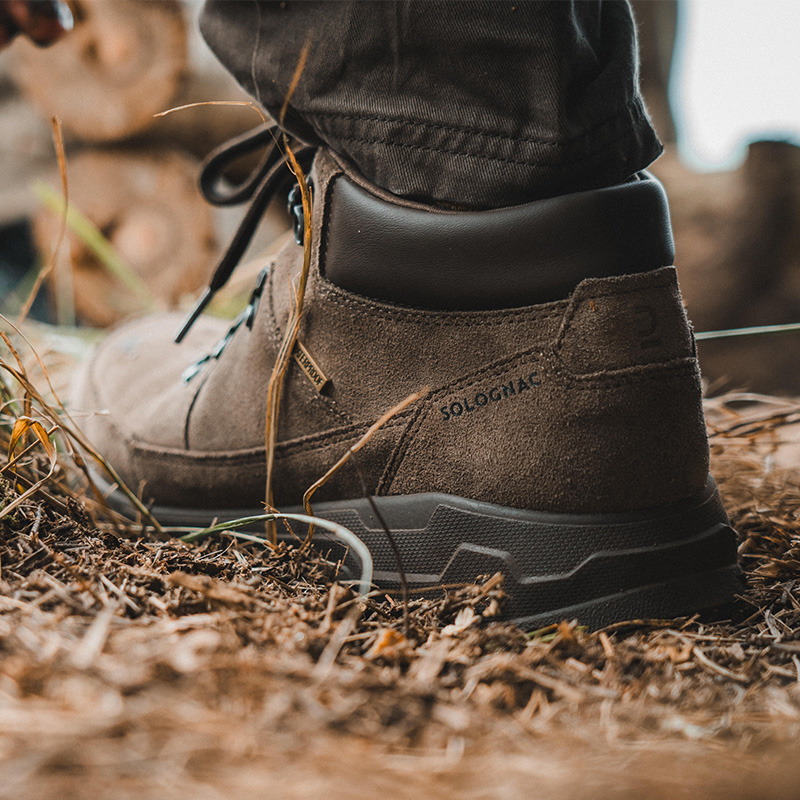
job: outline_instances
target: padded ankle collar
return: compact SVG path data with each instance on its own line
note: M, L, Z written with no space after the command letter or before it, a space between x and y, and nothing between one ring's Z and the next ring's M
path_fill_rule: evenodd
M386 193L369 191L342 174L329 183L323 232L321 269L333 284L366 297L419 308L465 310L517 307L565 298L582 279L643 272L673 263L674 249L666 197L660 182L645 172L618 186L552 198L524 205L486 211L454 212L407 203Z

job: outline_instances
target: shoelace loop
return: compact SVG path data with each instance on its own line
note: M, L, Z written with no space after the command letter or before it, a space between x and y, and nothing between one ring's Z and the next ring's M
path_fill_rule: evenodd
M203 165L199 182L201 192L210 203L219 206L235 205L251 200L250 204L235 234L212 274L210 281L187 317L174 340L180 343L218 290L224 286L241 260L272 197L291 175L285 163L277 138L282 135L277 125L263 125L224 144L209 154ZM224 178L227 169L235 160L264 148L265 153L258 167L241 183L226 186ZM304 172L309 169L315 152L313 147L294 143L291 149ZM291 212L296 222L296 212Z

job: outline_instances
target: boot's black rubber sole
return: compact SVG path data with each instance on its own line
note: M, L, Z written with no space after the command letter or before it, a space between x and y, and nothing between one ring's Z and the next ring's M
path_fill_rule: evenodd
M667 506L631 512L598 514L560 514L520 510L438 493L374 498L397 544L409 589L434 591L439 586L470 582L478 576L502 572L507 599L502 617L530 629L572 617L594 629L625 619L670 618L725 604L744 588L736 561L736 537L720 501L714 481L710 476L706 487L696 495ZM400 589L399 569L391 545L367 498L314 504L314 514L341 524L362 540L372 553L375 585L391 591ZM155 506L153 513L163 525L200 526L264 513L258 509L190 509ZM342 543L317 528L314 544L329 561L342 561L339 579L358 579L362 567ZM113 493L109 501L125 514L131 510L121 493ZM299 537L305 536L306 525L292 523Z

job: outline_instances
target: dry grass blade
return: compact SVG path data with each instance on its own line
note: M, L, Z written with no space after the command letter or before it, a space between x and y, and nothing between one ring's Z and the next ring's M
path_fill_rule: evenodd
M201 101L170 108L158 113L154 115L155 118L164 117L173 113L192 108L204 106L244 106L252 108L260 117L263 123L268 124L269 120L261 107L253 101Z
M301 49L299 57L279 115L279 125L283 130L285 119L291 99L295 92L305 68L310 50L310 42L306 42Z
M44 269L39 272L34 285L18 316L17 324L21 325L26 318L44 281L54 270L60 254L67 228L67 211L69 207L69 201L67 167L63 133L61 122L57 116L52 116L51 121L55 148L62 187L63 205L63 211L61 215L61 222L56 243Z
M30 417L32 402L36 403L40 415L58 428L62 435L62 441L65 449L72 457L74 464L85 476L97 497L101 496L93 483L90 472L85 466L79 450L89 454L111 478L131 503L156 531L161 531L161 526L148 509L122 479L113 467L86 438L72 419L52 384L47 369L37 351L21 330L4 316L0 314L0 320L9 326L26 344L41 370L56 407L49 402L28 377L20 356L7 334L0 330L0 337L12 353L17 363L17 369L0 358L0 369L10 374L23 389L25 397L25 406L24 415ZM36 482L36 491L43 486L43 482ZM35 491L29 488L26 497Z
M24 503L49 481L55 472L58 465L58 459L57 452L42 425L37 420L16 420L9 444L9 458L21 436L28 430L32 430L39 441L46 442L46 449L49 461L49 470L37 481L31 485L14 499L0 507L0 519L11 514L16 509ZM53 431L58 430L56 425Z
M311 261L312 229L312 197L304 174L289 144L288 137L284 134L285 155L300 187L304 220L303 261L293 312L290 316L281 346L277 355L268 386L265 431L266 470L265 503L268 507L273 507L273 475L282 389L295 345L303 310L303 306ZM305 45L302 51L281 111L279 123L282 127L291 97L298 84L308 56L309 46ZM267 527L267 536L273 544L277 541L277 531L271 521Z
M55 448L50 438L59 428L55 425L50 431L46 430L40 421L23 416L16 419L13 426L7 449L8 463L0 470L0 474L13 466L14 462L26 454L38 443L42 444L47 454L51 458L55 456ZM14 453L18 445L28 432L32 432L37 440L15 456Z
M29 417L20 417L15 420L8 446L8 458L11 459L16 448L22 438L30 431L34 433L37 438L44 443L49 455L52 449L52 444L49 440L43 427L40 422Z
M313 514L311 506L311 499L314 493L334 476L353 456L357 452L365 446L377 432L389 421L411 405L429 393L429 388L425 387L421 390L410 395L390 409L374 423L369 428L356 443L349 448L342 456L324 475L308 488L304 494L303 501L304 508L309 517ZM310 543L313 533L313 525L309 529L304 545Z

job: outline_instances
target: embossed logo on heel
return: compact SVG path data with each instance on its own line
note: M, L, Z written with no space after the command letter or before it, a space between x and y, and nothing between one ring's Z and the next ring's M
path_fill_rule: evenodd
M642 350L660 346L663 343L661 337L657 335L659 325L658 316L654 308L648 305L638 305L633 308L633 312L635 319L635 328L640 344Z

